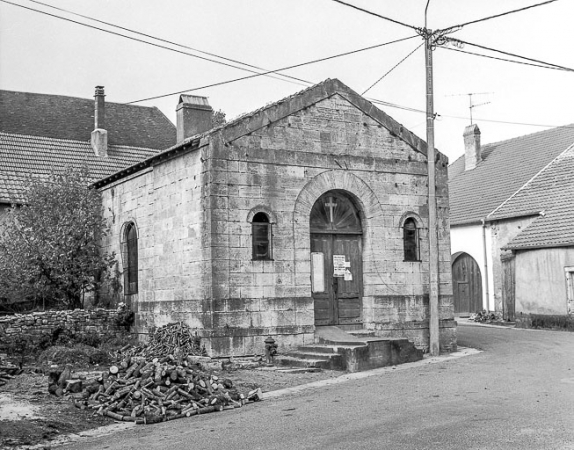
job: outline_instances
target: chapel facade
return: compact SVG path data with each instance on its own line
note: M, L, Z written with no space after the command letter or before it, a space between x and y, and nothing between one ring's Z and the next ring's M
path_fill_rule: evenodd
M112 233L106 237L105 248L118 254L118 266L124 277L123 289L126 300L136 313L136 328L142 333L171 322L184 321L202 337L211 356L261 354L266 337L273 336L280 350L313 343L318 326L336 326L345 330L372 330L378 337L407 338L422 350L429 350L429 295L428 188L426 143L338 80L327 81L212 130L200 129L211 109L205 98L181 95L178 107L178 144L151 158L96 183L103 196L104 214L112 226ZM437 152L437 203L439 230L439 319L441 351L456 351L456 329L452 298L448 212L447 157Z

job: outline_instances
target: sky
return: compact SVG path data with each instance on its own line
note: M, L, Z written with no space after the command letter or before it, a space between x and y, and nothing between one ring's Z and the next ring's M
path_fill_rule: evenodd
M295 93L328 78L336 78L360 94L384 75L364 96L410 109L377 106L417 135L426 140L425 58L423 40L412 28L388 21L330 0L70 0L43 0L44 5L28 0L0 0L0 89L89 98L93 97L95 85L105 85L106 101L156 106L174 123L178 93L185 92L206 96L214 109L225 111L228 120ZM453 46L439 46L433 53L435 124L435 146L453 162L464 153L462 133L470 121L470 101L474 123L479 126L483 145L574 122L574 72L517 64L455 51ZM447 36L467 42L574 69L574 34L571 22L574 12L574 0L562 0L505 16L467 25ZM427 28L442 29L543 2L538 0L429 0ZM424 27L426 0L345 0L352 4L413 27ZM410 39L281 72L304 81L262 76L211 87L206 86L250 75L252 73L184 54L188 53L234 65L238 64L184 48L184 46L269 70L278 69L406 38ZM461 51L510 59L514 58L466 44ZM24 6L103 29L98 30L20 7ZM110 31L178 50L177 52L101 31ZM122 30L75 15L71 12L126 28ZM172 44L137 35L127 29L165 40Z

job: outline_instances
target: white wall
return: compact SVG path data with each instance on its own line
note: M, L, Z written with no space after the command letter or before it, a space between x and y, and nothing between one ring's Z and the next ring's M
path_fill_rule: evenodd
M574 247L565 247L561 248L551 248L517 252L516 257L516 313L553 314L565 315L569 313L568 290L565 268L574 266Z
M495 310L493 291L494 293L492 266L493 268L492 253L488 250L487 254L488 276L485 276L484 245L483 230L481 225L456 226L451 226L451 255L460 252L464 252L473 257L479 266L482 279L483 308L490 310ZM492 248L492 239L490 227L487 224L486 233L486 248L489 250ZM485 287L488 278L488 291ZM488 301L486 297L487 290L489 295Z

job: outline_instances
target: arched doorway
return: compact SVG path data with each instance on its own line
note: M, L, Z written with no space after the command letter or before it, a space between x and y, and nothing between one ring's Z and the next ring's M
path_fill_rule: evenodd
M357 209L349 197L343 191L329 191L321 196L315 203L310 214L310 223L312 263L312 293L314 301L315 325L343 325L360 324L362 320L362 232L361 221Z
M455 314L464 315L474 313L483 309L482 300L482 281L480 269L475 260L468 253L460 252L452 256L452 273Z

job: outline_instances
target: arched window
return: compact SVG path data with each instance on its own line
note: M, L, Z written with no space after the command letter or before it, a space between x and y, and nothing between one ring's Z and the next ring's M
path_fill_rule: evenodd
M124 291L125 295L129 295L138 293L138 239L136 225L130 221L125 227L123 238L122 247L123 272L124 278Z
M272 260L271 229L271 225L268 215L262 212L258 212L253 216L252 223L252 260Z
M415 220L412 218L408 218L404 221L403 230L404 252L404 261L420 261L419 248L419 239L417 226Z

